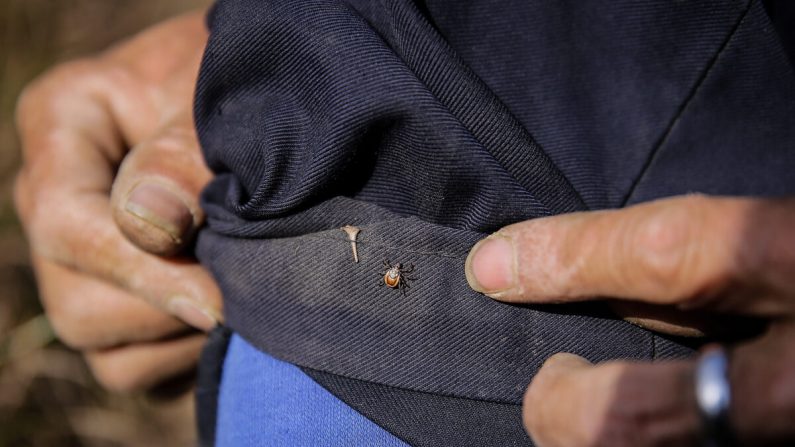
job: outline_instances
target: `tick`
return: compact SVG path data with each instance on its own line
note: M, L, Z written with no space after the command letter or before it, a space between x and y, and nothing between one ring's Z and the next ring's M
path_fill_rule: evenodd
M411 274L414 270L414 264L409 264L406 268L400 263L392 264L387 260L382 263L385 268L383 272L383 280L385 285L390 288L396 288L400 290L404 296L409 286L408 282L416 279L407 275Z

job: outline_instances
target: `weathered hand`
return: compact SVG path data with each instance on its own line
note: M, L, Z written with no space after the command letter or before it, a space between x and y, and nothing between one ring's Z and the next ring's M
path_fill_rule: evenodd
M196 197L211 176L201 157L191 117L192 95L201 55L207 38L202 11L156 25L100 55L58 66L31 84L19 100L17 118L24 151L24 165L16 180L15 201L31 244L40 295L54 329L67 344L84 352L98 380L112 390L131 390L149 388L193 370L205 336L191 327L209 331L221 317L221 296L212 278L195 260L178 254L204 219Z
M648 203L621 210L578 213L529 221L507 226L474 247L467 262L467 276L472 287L496 299L509 302L555 303L612 297L627 303L634 300L677 311L663 313L667 316L696 311L722 318L726 313L754 317L768 322L763 334L731 347L729 376L732 388L730 420L739 440L750 446L792 442L795 438L795 200L720 198L687 196ZM524 426L539 446L615 446L700 445L700 422L694 394L694 360L652 364L615 361L594 365L573 354L558 354L548 359L526 391L524 405ZM642 319L651 326L679 331L679 324Z

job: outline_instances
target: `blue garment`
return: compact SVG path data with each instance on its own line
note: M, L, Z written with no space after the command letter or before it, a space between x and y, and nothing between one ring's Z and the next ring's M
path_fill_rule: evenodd
M216 175L202 196L208 224L198 237L196 255L217 279L224 296L225 324L259 349L294 364L357 411L413 445L528 445L521 423L522 392L545 360L555 352L573 352L591 360L675 358L691 354L690 347L615 318L600 305L512 306L483 297L468 286L463 267L468 250L485 235L513 222L567 212L614 208L687 192L730 195L779 196L795 193L795 72L763 5L750 0L682 2L478 0L220 0L209 23L212 29L196 89L195 120L206 162ZM384 260L417 267L408 294L383 286ZM262 418L259 413L234 415L223 404L219 413L245 427ZM354 263L344 225L358 226L358 261ZM224 378L242 394L259 387L253 372L243 384Z
M402 441L358 413L316 383L295 366L276 359L256 349L236 334L231 340L224 366L220 394L216 442L218 447L263 446L277 445L300 446L406 446Z

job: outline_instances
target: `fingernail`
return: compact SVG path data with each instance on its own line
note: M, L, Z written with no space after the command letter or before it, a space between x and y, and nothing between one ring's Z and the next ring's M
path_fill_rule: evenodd
M508 237L498 234L494 234L480 241L471 249L466 261L465 270L467 280L471 288L479 292L490 295L511 289L515 283L515 260L512 242Z
M193 301L187 298L179 297L171 299L168 305L170 313L175 316L187 324L203 331L208 332L218 325L218 320L213 316L211 312L203 308Z
M129 195L125 207L126 211L168 234L176 242L180 242L183 236L189 231L193 221L193 217L188 207L180 197L166 187L153 182L145 182L136 186Z
M575 354L569 353L557 353L547 359L542 366L547 369L557 369L570 370L593 366L591 362L585 358Z

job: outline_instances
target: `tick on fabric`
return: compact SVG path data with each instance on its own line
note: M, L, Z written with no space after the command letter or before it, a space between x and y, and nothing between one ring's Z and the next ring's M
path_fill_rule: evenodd
M407 276L414 271L414 265L411 264L405 268L401 263L392 264L387 260L383 262L385 269L383 272L383 280L385 285L390 288L398 288L404 296L409 286L408 282L414 279L414 278Z

